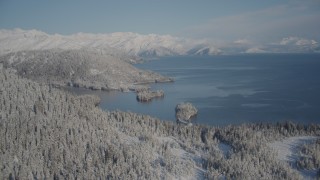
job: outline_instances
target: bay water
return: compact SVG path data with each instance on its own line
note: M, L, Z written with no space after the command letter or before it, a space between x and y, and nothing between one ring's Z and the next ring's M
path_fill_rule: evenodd
M128 111L151 115L163 120L175 121L175 106L181 102L190 102L198 108L198 115L194 118L193 123L223 126L231 124L252 123L273 123L287 121L299 122L305 124L316 123L320 123L320 54L253 54L248 55L194 56L165 57L140 64L134 65L138 68L154 71L167 76L175 78L175 82L171 83L162 83L150 84L152 90L157 90L161 89L165 91L165 98L157 99L147 103L141 103L136 100L136 94L132 92L125 93L113 91L109 92L105 91L94 91L82 89L72 88L72 91L77 94L97 94L101 99L100 108L108 110L117 110Z

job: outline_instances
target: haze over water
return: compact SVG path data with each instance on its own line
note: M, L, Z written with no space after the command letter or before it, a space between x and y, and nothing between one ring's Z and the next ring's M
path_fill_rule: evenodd
M320 123L320 55L316 54L262 54L260 55L208 56L197 57L193 56L185 57L167 57L141 64L135 65L139 68L148 69L175 78L175 83L167 83L151 84L152 89L163 89L166 96L162 99L156 99L149 103L141 103L137 102L134 93L107 92L99 91L91 91L80 89L72 90L78 93L93 93L99 95L102 100L100 105L103 109L116 110L116 109L141 113L157 117L164 120L175 120L175 114L174 109L177 103L186 101L192 103L199 109L199 114L193 122L203 124L217 125L222 126L230 124L250 123L257 122L269 122L273 123L288 120L303 123Z

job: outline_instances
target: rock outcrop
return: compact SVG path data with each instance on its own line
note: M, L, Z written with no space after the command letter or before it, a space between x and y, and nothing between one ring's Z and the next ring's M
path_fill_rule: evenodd
M189 121L191 117L195 116L196 115L197 115L198 110L190 103L180 103L176 106L175 110L176 114L176 119L180 121Z
M150 101L155 98L159 98L164 97L164 92L163 90L159 90L155 91L145 90L147 91L143 91L137 92L137 100L141 102L146 102Z

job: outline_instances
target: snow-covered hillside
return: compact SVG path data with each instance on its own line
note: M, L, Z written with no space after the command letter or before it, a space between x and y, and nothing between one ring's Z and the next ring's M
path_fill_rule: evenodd
M211 55L221 52L213 47L210 47L202 41L198 41L174 37L169 35L158 35L154 34L144 35L128 32L119 32L107 34L97 34L79 33L67 36L60 35L58 34L50 35L40 31L34 30L27 30L16 29L12 30L0 30L0 54L24 50L41 50L57 48L66 49L76 49L87 48L94 49L103 53L120 56L123 53L130 55L131 57L140 56L148 57L161 56L179 55L202 54L207 54Z
M127 91L130 89L135 90L142 87L136 84L159 82L166 82L171 81L171 79L152 72L138 69L128 63L124 62L113 56L107 55L102 55L98 52L85 50L71 50L52 49L48 50L42 50L22 51L9 53L5 55L0 55L0 63L6 68L12 68L16 70L18 75L40 82L63 86L67 85L92 89L107 90L120 90Z

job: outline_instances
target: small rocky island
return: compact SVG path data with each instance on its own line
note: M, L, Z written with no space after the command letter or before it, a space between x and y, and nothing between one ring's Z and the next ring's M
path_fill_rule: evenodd
M197 115L198 110L190 103L180 103L176 106L175 110L176 114L176 117L177 121L182 122L186 121L190 121L190 118L196 115Z
M137 93L137 100L140 102L148 102L152 100L154 98L159 98L164 97L164 91L162 90L153 91L147 90L143 90L138 92Z

